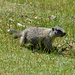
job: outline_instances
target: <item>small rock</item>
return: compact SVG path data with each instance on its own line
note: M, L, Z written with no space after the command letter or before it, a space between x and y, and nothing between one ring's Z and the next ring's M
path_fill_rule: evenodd
M0 24L2 21L3 20L0 20Z
M9 23L12 23L14 21L11 17L9 20Z
M52 15L48 16L49 20L56 20L57 17L55 15Z

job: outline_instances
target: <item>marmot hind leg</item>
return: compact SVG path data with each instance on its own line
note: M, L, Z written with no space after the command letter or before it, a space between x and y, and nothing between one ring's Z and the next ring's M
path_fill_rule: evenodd
M20 39L20 46L22 46L27 42L27 38L26 40L27 33L23 31L21 34L22 34L22 35Z

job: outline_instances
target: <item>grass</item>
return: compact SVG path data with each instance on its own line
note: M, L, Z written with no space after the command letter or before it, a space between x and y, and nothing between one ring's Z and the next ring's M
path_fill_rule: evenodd
M73 0L54 0L56 1L50 0L15 0L0 0L0 75L74 75L75 73L75 38L75 1ZM58 25L62 27L66 30L66 36L62 38L58 38L54 41L53 45L57 47L59 52L53 52L49 54L48 53L38 52L33 53L31 49L25 48L20 48L19 43L19 39L15 40L13 39L13 35L9 35L7 32L8 29L12 28L17 30L17 31L25 29L25 27L34 26L48 27L52 27L56 25ZM50 18L51 15L53 15L57 17L55 20ZM20 27L18 26L18 23L22 24L24 26ZM62 53L61 50L64 49L64 50Z

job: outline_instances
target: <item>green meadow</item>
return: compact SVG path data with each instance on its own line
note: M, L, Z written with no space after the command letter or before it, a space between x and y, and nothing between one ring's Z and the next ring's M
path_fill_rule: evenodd
M75 0L0 0L0 75L75 75ZM27 47L22 47L21 49L19 42L20 38L16 39L13 38L13 35L10 35L8 32L9 29L14 29L18 31L25 29L27 27L34 26L41 27L45 27L50 28L57 25L60 26L66 31L66 35L64 37L60 38L56 38L53 43L53 46L56 47L58 51L55 50L55 48L54 49L50 54L46 52L40 51L42 50L33 52L31 48Z

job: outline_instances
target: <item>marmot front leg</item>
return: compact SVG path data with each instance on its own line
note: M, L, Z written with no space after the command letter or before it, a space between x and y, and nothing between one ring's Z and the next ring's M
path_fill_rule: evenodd
M51 37L46 37L43 42L45 48L48 52L49 54L51 52L52 46L52 42L50 38Z

